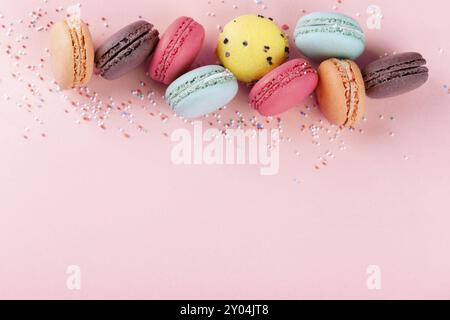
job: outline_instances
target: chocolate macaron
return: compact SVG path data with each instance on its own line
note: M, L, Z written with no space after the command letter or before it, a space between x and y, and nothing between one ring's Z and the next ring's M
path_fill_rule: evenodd
M319 79L319 83L316 92L318 103L321 111L324 115L332 124L348 127L354 127L362 118L365 112L365 87L361 71L355 62L351 60L344 60L332 58L323 62L319 67L318 71Z
M409 52L386 57L373 62L366 67L363 72L368 97L379 99L397 96L408 92L418 88L427 82L429 75L428 69L426 66L426 61L421 54L413 52Z
M105 79L112 80L118 79L141 65L153 52L159 41L159 32L149 23L145 21L138 21L125 27L112 36L101 46L97 50L95 56L95 63L97 68Z

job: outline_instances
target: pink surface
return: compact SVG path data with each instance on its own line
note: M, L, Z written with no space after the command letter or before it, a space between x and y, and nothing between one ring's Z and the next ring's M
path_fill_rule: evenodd
M297 106L312 94L316 88L318 83L318 76L316 70L312 69L311 64L303 59L294 59L287 62L271 72L261 79L251 90L249 96L250 104L264 116L275 116L285 112L292 108Z
M450 199L450 108L450 47L448 39L448 0L419 1L376 1L384 17L379 31L366 28L368 0L319 1L265 0L259 6L252 0L139 1L129 0L125 11L121 1L81 1L83 18L89 22L97 45L127 22L137 20L141 15L163 31L176 18L183 15L191 16L206 26L207 38L201 55L193 67L216 62L214 51L219 27L235 16L251 12L272 16L278 23L289 25L291 38L296 21L303 12L335 10L357 18L367 33L368 51L360 61L362 65L385 53L419 50L428 60L431 77L424 87L407 95L383 101L368 100L367 119L355 131L340 131L326 123L311 100L276 119L265 120L247 105L248 89L244 88L238 99L219 115L209 117L203 124L219 128L242 119L249 127L282 128L284 141L281 147L280 174L264 178L256 166L174 166L169 158L173 145L169 138L174 129L192 127L172 115L162 99L164 87L151 82L145 74L145 67L117 81L107 82L95 77L87 90L59 93L51 81L49 58L44 45L48 39L47 23L63 19L68 1L56 0L2 0L0 12L0 147L0 298L285 298L450 298ZM368 290L366 272L369 265L378 265L382 273L382 290ZM68 291L66 270L71 264L81 267L81 291Z
M195 21L188 17L180 17L169 26L162 37L151 60L149 71L152 79L168 85L174 81L186 71L196 59L203 45L205 37L205 30L203 26ZM188 27L185 26L188 22Z

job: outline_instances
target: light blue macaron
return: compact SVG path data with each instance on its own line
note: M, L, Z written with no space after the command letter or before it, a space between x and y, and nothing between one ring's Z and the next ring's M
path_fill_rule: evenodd
M238 92L238 83L234 75L228 70L220 66L212 65L196 69L182 76L173 82L168 88L165 95L166 101L179 116L186 118L196 118L213 112L226 105L235 98Z
M301 52L307 57L317 61L321 61L331 58L343 58L355 60L364 52L365 46L365 36L361 27L355 19L339 13L317 12L305 16L300 19L294 32L296 45Z

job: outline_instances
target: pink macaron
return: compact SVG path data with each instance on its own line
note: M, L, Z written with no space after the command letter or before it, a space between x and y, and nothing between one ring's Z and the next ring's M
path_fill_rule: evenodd
M308 61L303 59L294 59L282 65L271 72L261 79L251 90L249 98L251 106L264 116L274 116L282 113L294 107L303 101L314 92L318 84L318 76L316 71Z
M193 19L188 17L180 17L171 24L161 39L156 49L150 64L149 72L152 79L167 85L171 83L181 75L187 71L196 58L203 44L205 36L205 31L204 27Z

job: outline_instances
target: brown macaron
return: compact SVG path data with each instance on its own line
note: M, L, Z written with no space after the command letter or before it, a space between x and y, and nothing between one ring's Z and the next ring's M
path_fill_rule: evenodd
M90 32L86 24L79 20L71 18L64 21L56 23L52 29L50 41L50 52L52 59L52 66L55 79L61 89L65 90L85 85L88 83L92 76L94 68L94 46Z
M318 70L319 82L316 92L318 103L321 111L326 118L333 124L346 127L353 127L361 120L365 113L365 104L366 100L364 80L361 71L355 62L351 60L345 60L332 58L321 63Z

